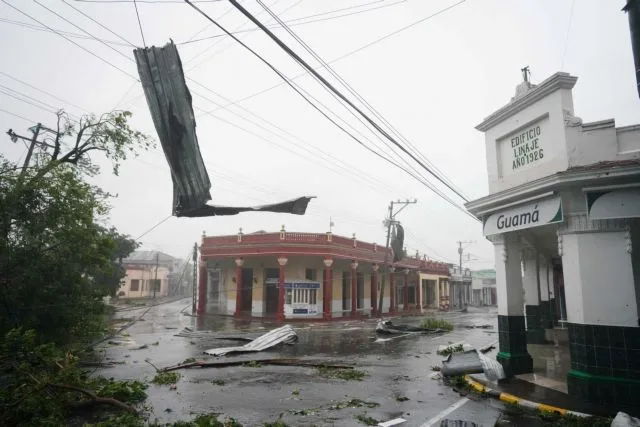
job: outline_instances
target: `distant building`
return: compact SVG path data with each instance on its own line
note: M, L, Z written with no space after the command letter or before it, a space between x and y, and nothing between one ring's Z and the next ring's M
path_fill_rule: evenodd
M495 269L486 269L482 270L471 271L472 283L472 292L473 292L471 304L478 306L493 306L497 305L496 282L496 273Z
M465 307L471 303L471 286L472 282L471 271L467 268L462 268L462 271L459 266L454 264L450 264L449 267L451 291L450 300L450 308L461 309Z
M126 274L118 293L119 297L134 298L153 296L155 287L155 297L173 295L185 295L187 287L191 285L184 279L188 272L184 261L159 251L135 251L122 261Z
M288 232L283 229L279 232L244 234L203 237L201 247L197 312L201 315L205 312L239 316L274 317L280 320L302 318L331 319L375 314L382 281L382 265L385 259L385 248L353 238L338 236L331 233L308 233ZM438 308L440 299L448 295L448 268L446 264L426 260L418 256L404 259L394 264L391 273L385 281L383 312L420 311L427 307Z

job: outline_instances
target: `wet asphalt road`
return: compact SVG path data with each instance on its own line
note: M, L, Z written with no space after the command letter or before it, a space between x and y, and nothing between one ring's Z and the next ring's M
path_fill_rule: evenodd
M432 365L438 365L442 358L435 353L439 345L462 341L480 347L497 342L497 319L495 310L469 308L469 313L438 313L437 317L445 318L456 325L455 331L437 336L415 335L384 341L376 338L374 320L325 323L291 323L300 337L298 343L259 353L224 357L217 360L246 360L254 358L293 357L329 360L353 365L369 374L362 382L323 378L315 368L278 366L183 369L175 391L168 386L149 385L147 403L153 407L152 419L166 422L193 418L195 414L215 412L235 418L245 426L262 426L265 421L274 421L280 417L290 426L347 426L362 425L354 417L362 413L383 422L400 416L408 421L401 426L420 426L439 425L442 418L472 421L479 425L493 426L500 415L499 403L488 400L470 400L462 397L439 380L430 379ZM146 358L159 367L174 365L189 357L204 358L203 351L210 348L243 344L207 338L198 339L173 336L184 327L196 329L232 332L236 334L267 331L275 326L257 321L236 321L230 318L208 318L203 321L181 313L182 309L190 310L190 299L153 307L122 335L102 346L106 360L125 363L96 372L101 375L122 379L145 378L150 381L155 375L154 368L146 363ZM330 409L336 403L354 398L377 403L377 407ZM143 308L116 313L118 317L133 318L148 310ZM467 329L464 325L492 324L493 329ZM420 318L406 318L395 323L418 323ZM214 385L212 380L223 380L225 385ZM305 415L293 413L304 409ZM145 343L147 348L135 350ZM401 402L397 398L409 398Z

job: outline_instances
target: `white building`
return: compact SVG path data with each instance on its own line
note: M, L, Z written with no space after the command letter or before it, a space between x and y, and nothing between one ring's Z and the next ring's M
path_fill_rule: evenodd
M461 268L457 265L451 264L449 269L450 277L449 281L450 285L450 300L451 308L458 309L462 309L471 304L472 296L471 290L472 280L471 272L469 268Z
M495 246L500 351L498 358L509 375L532 372L532 359L527 350L527 344L544 341L544 329L551 326L553 312L567 323L572 367L567 378L569 393L587 402L597 403L638 414L640 390L640 332L638 311L640 291L640 126L616 127L614 119L585 123L574 115L572 92L578 78L565 73L557 73L536 86L525 81L517 87L515 96L509 103L486 118L477 128L485 134L489 195L467 204L468 211L482 219L484 234Z
M483 270L471 271L472 285L472 297L471 304L477 306L494 306L497 304L496 281L496 274L495 269L487 269Z

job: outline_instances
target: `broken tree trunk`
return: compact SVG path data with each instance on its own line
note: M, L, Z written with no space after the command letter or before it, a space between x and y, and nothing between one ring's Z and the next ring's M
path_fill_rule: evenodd
M168 372L181 369L196 368L219 368L244 365L250 363L257 363L265 365L295 366L308 367L323 367L333 369L353 369L353 366L329 363L320 361L308 361L296 359L287 359L280 358L276 359L260 359L242 360L223 362L213 362L197 361L164 368L159 370L159 372Z

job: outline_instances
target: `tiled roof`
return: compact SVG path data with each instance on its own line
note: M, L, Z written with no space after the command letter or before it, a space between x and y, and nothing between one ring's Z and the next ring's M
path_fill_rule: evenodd
M126 258L122 260L124 264L141 264L156 263L156 254L158 257L158 263L171 263L177 260L173 257L165 253L158 251L135 251Z
M581 171L594 171L612 169L622 167L640 166L640 159L629 159L627 160L603 161L587 165L579 166L575 166L568 169L568 171L572 172Z

